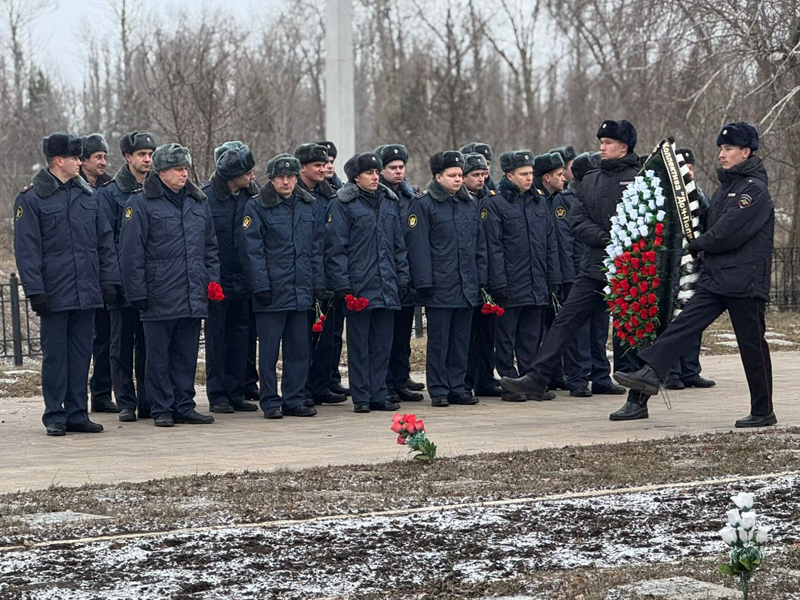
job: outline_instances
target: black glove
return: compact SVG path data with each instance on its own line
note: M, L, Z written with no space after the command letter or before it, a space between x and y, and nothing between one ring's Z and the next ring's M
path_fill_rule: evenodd
M39 315L49 312L50 307L48 297L44 294L38 294L29 296L28 297L31 307L34 312Z
M562 300L563 291L563 287L562 284L553 284L551 287L551 294L557 299L560 301Z
M136 309L143 312L147 310L148 306L148 299L147 298L143 299L130 301L131 306Z
M398 288L398 292L401 303L406 297L408 293L408 288L405 286L399 286Z
M489 291L489 295L491 296L493 300L505 300L508 296L508 292L507 288L496 288Z
M421 287L416 290L418 295L422 297L426 297L429 298L433 296L433 288L429 286L427 287Z
M115 304L117 300L118 294L116 286L110 285L101 285L101 289L104 303L107 305L111 305Z
M269 306L272 302L272 296L270 291L260 291L253 294L254 298L261 304L265 306Z
M697 246L697 239L693 239L690 243L689 241L688 248L689 252L693 258L697 258L700 251L700 250Z
M316 301L322 302L332 297L332 293L329 292L323 289L315 289L313 293Z
M350 290L348 289L342 289L344 290L340 290L336 291L334 295L335 299L340 300L344 299L347 295L351 294Z

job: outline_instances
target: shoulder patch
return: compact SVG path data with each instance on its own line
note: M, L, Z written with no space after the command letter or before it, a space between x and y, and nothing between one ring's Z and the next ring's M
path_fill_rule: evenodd
M251 217L248 215L244 217L243 222L243 229L248 229L251 224Z
M494 190L489 190L489 192L491 196L494 196L498 193Z
M125 210L124 216L125 220L131 220L133 213L133 209L131 206L127 206Z
M15 219L18 221L23 217L24 211L22 206L18 206L18 207L15 214Z
M486 219L488 215L488 210L485 208L483 208L480 212L480 217L482 221L486 220Z
M538 188L536 188L538 193L543 196L545 195L543 191L544 190L542 190Z
M332 222L332 212L328 212L327 220L327 224L328 223Z
M101 184L101 187L104 187L114 182L116 180L112 178L112 179L109 180Z
M739 208L747 208L753 204L753 199L750 195L746 194L742 194L739 199L737 204Z
M408 220L408 224L410 228L414 228L417 226L418 222L418 217L414 214L413 213L409 215Z
M556 218L560 219L564 219L567 213L566 208L562 206L558 206L555 211L555 214Z

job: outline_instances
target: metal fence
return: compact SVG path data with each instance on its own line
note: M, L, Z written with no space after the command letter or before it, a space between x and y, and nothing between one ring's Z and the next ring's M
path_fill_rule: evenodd
M771 303L779 309L788 310L800 310L800 247L774 249L773 257L771 290L770 295Z

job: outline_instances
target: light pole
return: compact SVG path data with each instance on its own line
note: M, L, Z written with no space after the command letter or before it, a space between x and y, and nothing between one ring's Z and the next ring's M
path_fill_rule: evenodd
M326 101L325 138L334 142L338 150L338 161L342 163L355 154L354 59L352 28L352 0L328 0L326 11L326 70L325 77Z

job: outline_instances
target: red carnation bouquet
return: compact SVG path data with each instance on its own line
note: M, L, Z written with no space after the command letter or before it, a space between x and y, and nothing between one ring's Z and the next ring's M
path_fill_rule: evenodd
M493 314L498 317L500 317L505 313L504 308L496 304L493 300L491 296L484 290L486 289L481 288L482 298L483 296L484 303L481 310L482 314Z
M367 308L369 304L369 299L362 297L356 297L351 294L345 295L346 306L348 310L355 312L360 312Z
M413 414L402 414L396 413L392 418L392 425L390 429L394 432L398 434L397 441L398 445L405 445L410 447L412 452L420 452L412 458L416 460L431 462L436 458L436 446L426 436L424 423Z
M215 302L219 302L224 300L225 296L221 287L219 283L213 281L208 284L207 295L208 299Z
M322 332L326 318L326 315L322 311L321 303L317 300L315 303L315 308L316 320L312 327L312 333L318 333Z

